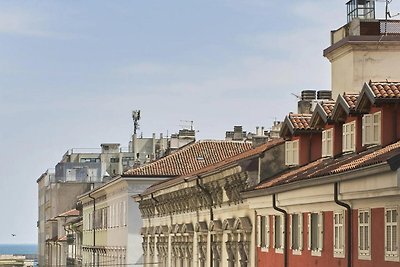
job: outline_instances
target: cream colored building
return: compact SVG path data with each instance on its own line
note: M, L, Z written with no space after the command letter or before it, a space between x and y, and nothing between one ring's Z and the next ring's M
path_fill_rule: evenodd
M392 20L384 21L386 20L365 19L355 18L345 25L331 32L331 46L324 50L323 54L331 63L331 87L334 100L340 94L347 92L359 93L364 83L370 80L377 81L398 81L400 74L400 69L396 67L400 59L400 22Z
M163 181L168 178L186 174L250 149L252 144L240 142L216 141L201 141L189 145L171 154L149 164L129 170L122 175L80 197L83 207L83 232L82 247L83 265L109 265L113 266L121 264L128 265L140 265L143 261L141 229L142 225L138 204L131 197L140 194L154 183ZM178 168L174 167L183 162L187 163Z
M267 178L283 169L283 140L272 141L186 175L179 176L154 185L141 194L134 197L138 203L143 219L142 235L145 266L181 267L192 266L215 266L255 266L255 213L241 197L240 192L253 185L257 184L261 177Z
M79 199L82 202L83 208L82 262L83 266L103 266L134 265L140 263L142 254L137 244L141 243L140 228L138 221L140 214L136 203L132 200L131 196L141 193L158 179L150 177L141 179L125 177L119 177L81 196Z

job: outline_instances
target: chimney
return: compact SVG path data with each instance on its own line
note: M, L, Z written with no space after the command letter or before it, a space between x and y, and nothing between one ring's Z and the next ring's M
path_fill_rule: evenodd
M301 114L311 114L312 112L312 103L316 98L316 91L314 90L303 90L301 93L301 99L298 103L298 113Z
M234 131L233 140L243 140L243 130L242 126L234 126Z

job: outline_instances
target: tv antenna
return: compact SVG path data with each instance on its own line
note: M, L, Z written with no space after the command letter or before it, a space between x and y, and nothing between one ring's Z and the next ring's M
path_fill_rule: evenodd
M390 4L394 1L392 0L374 0L377 2L384 2L385 4L385 18L384 31L384 35L387 35L388 21L389 18L393 18L400 15L400 12L396 13L397 14L392 14L390 11Z
M302 98L298 95L293 93L290 94L292 95L298 99L300 100Z
M389 9L389 6L392 2L394 0L385 0L385 20L387 21L389 16L389 18L391 18L395 17L399 15L400 15L400 13L399 12L393 15L393 13L392 15Z
M136 134L138 129L139 129L140 112L140 111L141 110L136 110L132 111L132 118L134 122L134 134Z

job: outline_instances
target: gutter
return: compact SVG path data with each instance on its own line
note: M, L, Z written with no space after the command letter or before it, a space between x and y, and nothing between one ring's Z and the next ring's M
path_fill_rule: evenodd
M196 183L197 187L201 189L206 195L210 202L210 208L209 206L210 212L210 222L214 220L213 207L213 203L211 194L206 188L201 185L199 181L202 178L199 176L197 176ZM210 238L210 267L213 267L213 255L212 248L213 240L213 236L211 233Z
M276 206L276 196L277 195L273 194L273 209L281 213L283 213L284 217L284 236L283 234L284 241L283 239L284 245L283 253L284 255L284 267L287 267L288 265L288 256L287 231L287 215L288 215L286 211Z
M338 197L339 192L338 188L339 184L340 183L336 182L334 184L334 200L336 204L343 207L347 209L347 267L351 267L352 265L352 213L350 205L339 200Z
M91 192L89 192L87 196L93 200L93 220L92 224L93 228L93 266L96 266L96 259L95 248L94 248L96 245L96 232L95 227L96 215L95 210L96 212L96 200L95 198L91 196Z
M308 187L312 185L323 185L331 183L350 180L364 177L367 175L372 175L388 171L392 171L387 161L382 163L375 165L344 172L336 174L323 176L318 177L294 182L288 184L284 184L265 188L257 189L253 189L252 191L248 191L242 192L244 198L249 198L254 197L265 196L265 194L269 194L269 195Z

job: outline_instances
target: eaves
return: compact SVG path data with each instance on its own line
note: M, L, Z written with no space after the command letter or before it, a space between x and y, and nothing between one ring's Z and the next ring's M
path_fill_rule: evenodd
M367 166L362 168L349 171L343 173L333 174L328 176L324 176L303 180L298 181L283 185L279 185L267 188L260 189L249 191L242 192L241 194L244 198L248 198L257 197L275 194L308 187L319 185L329 184L331 183L345 181L362 178L368 175L372 175L379 174L385 172L393 171L387 161L379 164L371 166Z

